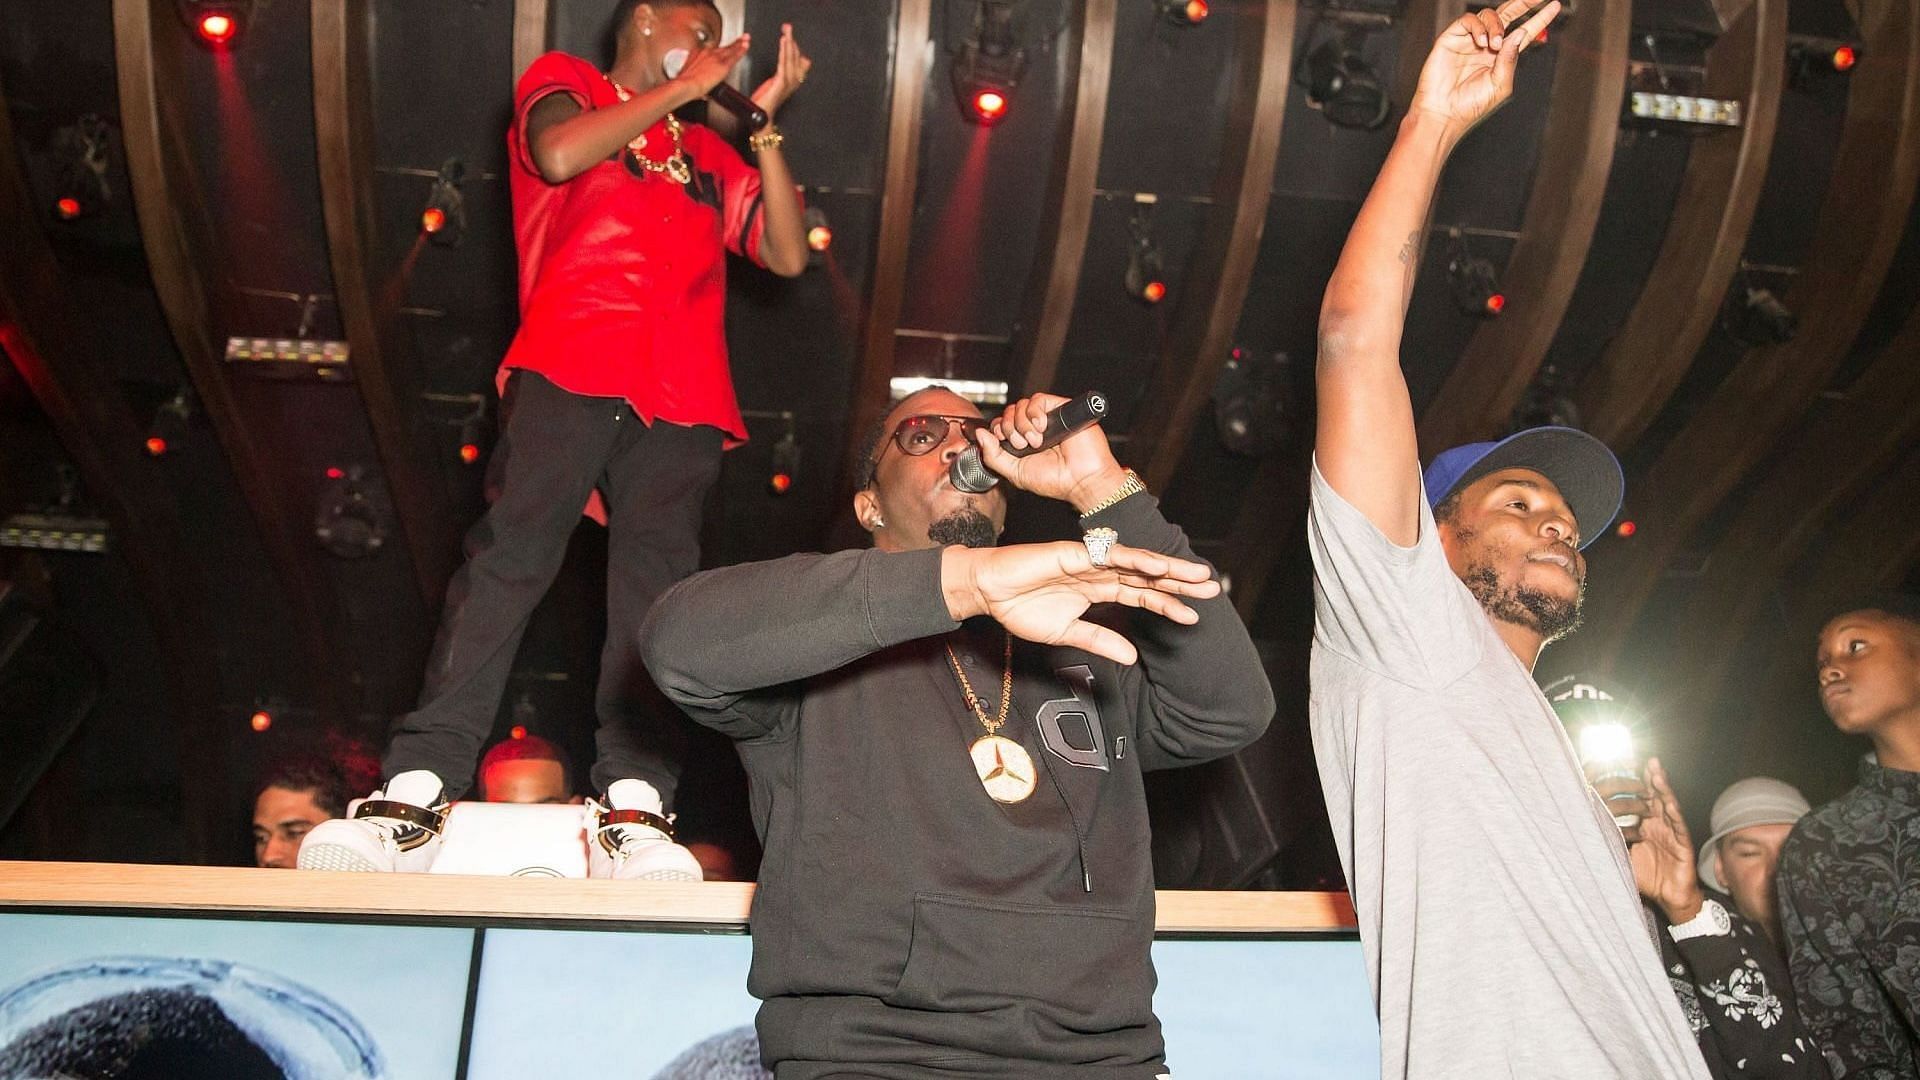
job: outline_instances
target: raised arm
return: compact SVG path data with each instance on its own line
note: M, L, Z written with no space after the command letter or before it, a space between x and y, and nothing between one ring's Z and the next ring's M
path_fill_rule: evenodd
M1511 96L1518 55L1555 18L1561 6L1554 0L1509 34L1501 26L1526 14L1529 0L1510 0L1499 7L1465 15L1448 27L1434 44L1393 147L1353 227L1322 301L1317 368L1318 415L1315 460L1326 481L1397 545L1410 546L1417 540L1420 491L1418 453L1413 414L1399 359L1403 323L1414 283L1432 196L1445 161L1461 137Z

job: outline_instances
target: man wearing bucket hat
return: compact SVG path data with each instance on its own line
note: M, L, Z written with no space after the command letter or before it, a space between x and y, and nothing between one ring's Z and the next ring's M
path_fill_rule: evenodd
M1775 920L1771 893L1778 852L1794 822L1809 809L1806 800L1790 785L1760 776L1733 784L1716 800L1711 817L1713 834L1696 855L1665 769L1657 758L1646 761L1647 808L1632 855L1637 884L1659 930L1657 937L1673 991L1694 1031L1711 1074L1716 1077L1763 1077L1823 1080L1829 1075L1817 1044L1798 1015L1785 955L1764 928Z
M1359 214L1323 299L1316 370L1318 415L1307 532L1316 576L1310 723L1328 811L1351 890L1381 1025L1382 1076L1662 1077L1703 1079L1709 1076L1650 939L1619 826L1589 785L1562 726L1530 675L1541 648L1577 625L1586 568L1581 540L1601 534L1622 501L1622 470L1604 444L1574 429L1546 427L1444 452L1421 474L1411 400L1400 366L1400 341L1435 185L1456 142L1511 95L1518 56L1558 14L1560 5L1512 1L1456 19L1433 45L1387 161Z

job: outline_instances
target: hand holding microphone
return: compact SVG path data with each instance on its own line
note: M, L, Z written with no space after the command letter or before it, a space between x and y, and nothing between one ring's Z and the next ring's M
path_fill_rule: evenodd
M751 131L757 131L768 123L770 117L767 111L725 81L725 77L744 54L749 39L744 35L728 45L717 49L704 49L696 57L685 48L670 49L662 58L662 70L669 79L684 77L702 88L707 99L734 114Z
M1100 432L1061 446L1074 436L1098 424L1110 411L1106 397L1098 391L1089 391L1073 399L1041 394L1012 403L994 422L991 429L980 434L981 445L964 450L951 463L949 477L955 489L977 493L991 490L1004 475L1022 489L1047 497L1072 501L1076 492L1098 490L1102 495L1124 475ZM1060 446L1061 453L1042 460L1033 456Z

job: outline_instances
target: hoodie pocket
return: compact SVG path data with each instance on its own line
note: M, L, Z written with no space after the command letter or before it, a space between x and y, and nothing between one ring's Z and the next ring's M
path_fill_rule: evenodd
M1024 904L940 895L916 895L911 945L900 983L888 1003L899 1007L957 1012L981 1012L1019 1005L1077 1032L1105 1031L1150 1024L1153 983L1149 958L1153 921L1145 913L1119 909Z

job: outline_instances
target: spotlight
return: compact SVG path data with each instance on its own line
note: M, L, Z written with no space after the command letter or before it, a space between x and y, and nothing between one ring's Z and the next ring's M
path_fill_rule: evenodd
M460 244L466 225L462 190L465 168L459 159L448 159L441 167L435 179L421 217L421 230L437 244L450 247Z
M1738 341L1751 347L1782 344L1793 339L1797 330L1798 317L1768 289L1736 285L1729 299L1723 322L1729 333Z
M1455 235L1454 248L1447 267L1450 289L1458 309L1465 315L1489 319L1501 316L1508 301L1499 286L1497 273L1489 260L1473 256L1467 252L1463 240Z
M522 740L526 738L528 734L527 728L523 725L514 725L509 732L509 738L516 740Z
M1012 94L1024 71L1027 52L1018 46L1013 21L1015 12L1013 0L978 0L971 32L956 45L950 71L953 87L965 118L976 124L991 126L1003 120L1008 113Z
M1615 527L1615 533L1619 538L1626 539L1633 537L1637 532L1637 523L1631 519L1622 519Z
M1128 266L1124 278L1125 286L1129 294L1149 305L1156 304L1166 297L1167 289L1163 274L1162 259L1152 235L1152 212L1158 197L1143 193L1135 196L1136 202L1129 226L1131 235Z
M266 708L255 709L250 718L250 728L256 732L267 732L273 724L273 716Z
M460 460L463 464L471 466L477 463L483 455L484 416L477 410L475 414L463 422L460 432L460 444L457 452Z
M809 206L805 211L803 222L809 254L809 265L818 265L822 263L833 242L833 231L824 210L816 206Z
M329 479L321 489L315 521L315 538L332 554L343 559L358 559L376 554L383 546L392 529L392 510L384 488L362 466L352 466L340 479Z
M1846 75L1855 68L1859 60L1859 51L1850 43L1830 39L1808 38L1794 38L1787 51L1790 84L1796 89L1804 91L1815 89L1825 80L1837 75Z
M60 221L70 222L98 213L110 200L110 189L107 181L110 138L107 122L96 114L86 114L54 134L51 147L55 170L56 197L53 203L54 216Z
M204 44L217 49L230 46L242 30L251 11L251 0L178 0L178 6L183 18Z
M1307 105L1321 111L1328 121L1336 126L1371 130L1379 128L1386 120L1392 104L1376 72L1365 61L1361 53L1364 35L1357 30L1345 29L1323 42L1309 54L1296 79L1306 90Z
M160 457L184 443L187 433L187 424L191 409L186 389L182 387L171 399L158 406L144 442L144 447L149 456Z
M1245 348L1234 348L1214 388L1212 398L1217 431L1224 447L1232 453L1250 458L1272 455L1294 440L1304 412L1300 407L1299 373L1282 351L1258 357Z
M793 487L799 466L800 451L790 415L787 429L772 451L768 484L768 491L775 496L785 496Z
M1156 0L1156 6L1164 19L1178 26L1196 26L1205 21L1210 13L1210 6L1207 0Z

